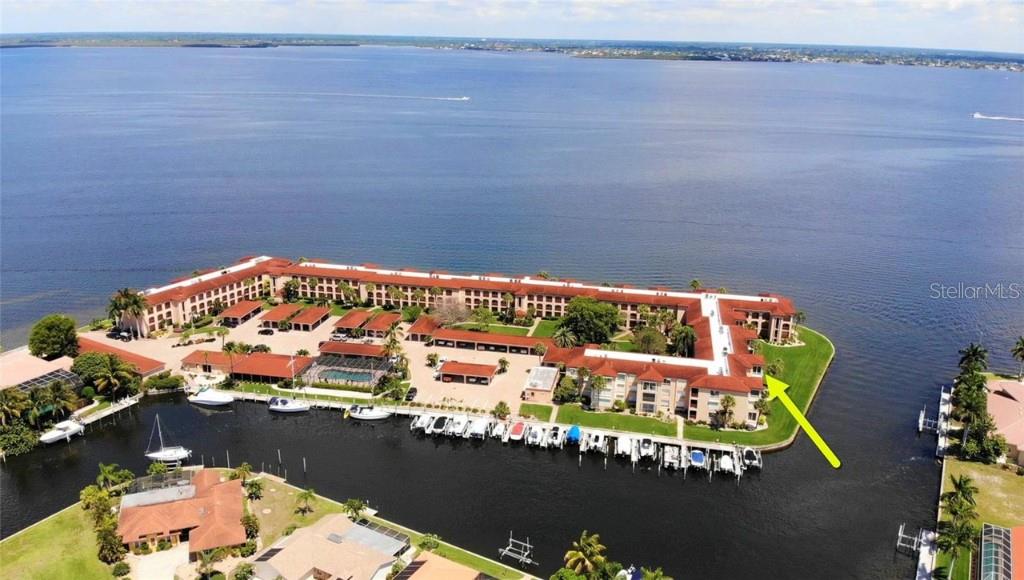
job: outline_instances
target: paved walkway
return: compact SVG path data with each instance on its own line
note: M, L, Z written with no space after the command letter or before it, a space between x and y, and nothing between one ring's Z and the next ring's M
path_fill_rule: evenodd
M132 569L132 577L137 579L154 580L174 580L176 569L180 566L188 564L188 543L184 542L171 549L142 556L137 556L129 553L126 558Z
M919 553L916 575L916 580L932 580L935 566L937 551L937 536L935 532L928 530L925 534Z

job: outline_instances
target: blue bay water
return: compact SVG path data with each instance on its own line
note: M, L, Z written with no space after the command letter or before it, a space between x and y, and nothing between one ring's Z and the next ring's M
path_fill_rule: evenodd
M787 452L771 456L761 480L675 488L591 469L572 481L563 469L497 452L444 459L485 501L458 504L466 489L432 490L425 497L446 504L444 510L416 506L417 487L373 479L391 517L490 554L513 523L545 531L542 560L549 570L579 527L599 528L619 559L662 564L677 577L905 578L913 565L890 550L900 521L924 526L933 518L939 471L931 459L934 440L914 436L916 414L951 374L960 345L982 339L997 367L1010 368L1011 339L1024 331L1022 299L933 299L932 284L1024 284L1024 123L972 119L972 113L1024 118L1024 76L1001 72L883 66L592 60L553 55L363 47L253 49L25 49L0 51L0 187L0 329L5 347L23 343L29 324L44 313L64 309L84 321L101 314L107 296L119 286L150 287L192 270L259 253L464 271L548 272L587 280L684 286L693 278L741 292L776 291L792 296L811 324L833 338L839 353L810 416L845 464L833 472L803 437ZM4 535L59 506L39 504L30 487L45 480L4 468ZM514 464L515 482L492 490L479 479ZM61 462L60 451L46 451L33 461ZM409 452L409 466L435 461ZM68 479L91 479L91 466ZM316 487L349 485L329 478Z

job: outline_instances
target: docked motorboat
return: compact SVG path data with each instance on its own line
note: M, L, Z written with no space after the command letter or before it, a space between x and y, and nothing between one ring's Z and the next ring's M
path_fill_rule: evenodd
M547 435L547 447L561 447L564 436L564 431L559 425L553 425L550 429Z
M673 445L663 445L663 460L662 462L665 468L670 469L677 469L680 465L680 447Z
M457 415L453 417L447 431L448 436L461 437L466 429L469 421L468 416L464 415Z
M539 425L535 425L530 428L526 441L527 445L535 446L539 446L545 443L546 439L546 432L545 428Z
M526 424L522 422L516 422L512 427L510 432L509 439L514 442L521 441L525 434L526 428Z
M723 453L719 460L719 470L730 473L736 473L736 464L731 453Z
M690 466L700 469L706 469L707 465L707 457L704 451L699 449L691 449L689 453L689 462Z
M411 421L410 428L411 431L424 431L433 421L436 417L436 415L426 413L418 416L413 420Z
M599 432L595 432L591 434L589 446L589 450L597 451L602 453L606 453L607 440L604 434Z
M573 444L579 444L581 439L581 430L578 425L574 425L567 431L565 439L566 443Z
M62 440L70 441L71 437L75 435L80 435L84 434L84 425L73 419L57 422L52 428L41 435L40 440L42 443L47 444Z
M493 427L491 431L491 437L498 439L503 439L507 431L508 426L506 422L497 422Z
M742 464L747 468L760 468L762 465L762 458L760 452L750 447L744 447L741 452Z
M464 434L465 438L482 439L486 438L488 432L489 422L486 418L478 417L471 421Z
M218 407L228 405L235 400L230 394L215 390L209 387L205 387L200 389L195 393L186 398L191 403L204 406Z
M145 455L150 460L171 465L177 465L191 457L192 451L182 446L168 446L165 442L160 422L159 415L157 415ZM157 435L157 440L159 447L153 448L153 435Z
M348 409L346 414L348 417L359 420L370 421L382 420L390 417L393 413L384 409L371 406L354 405Z
M283 413L295 413L308 411L310 408L309 404L305 402L281 397L272 397L268 402L269 411Z
M624 456L629 457L632 453L634 441L631 437L624 435L618 437L615 448L615 454L618 456Z
M641 458L653 458L656 453L656 446L650 438L645 437L640 439L639 450L639 454Z
M450 419L446 416L442 415L436 417L430 425L425 430L426 434L435 435L444 434L448 426Z

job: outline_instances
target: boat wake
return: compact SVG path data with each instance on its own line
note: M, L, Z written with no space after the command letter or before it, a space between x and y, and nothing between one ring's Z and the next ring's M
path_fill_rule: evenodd
M1003 121L1024 122L1024 118L1013 117L999 116L989 116L976 112L972 115L974 119L992 120Z

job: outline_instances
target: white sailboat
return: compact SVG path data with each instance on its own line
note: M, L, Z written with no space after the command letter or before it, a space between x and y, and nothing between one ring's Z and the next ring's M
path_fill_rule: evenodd
M145 455L148 459L168 464L179 464L191 457L192 451L182 446L167 446L165 444L160 423L159 415L157 415L155 421L154 427ZM153 433L158 436L159 447L154 450L152 445L153 441Z
M309 404L303 401L296 400L280 397L272 397L268 402L268 408L271 412L286 413L295 413L308 411L310 408Z
M372 406L353 405L346 413L346 416L354 419L370 421L388 419L393 413L381 408L376 408Z

